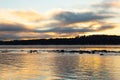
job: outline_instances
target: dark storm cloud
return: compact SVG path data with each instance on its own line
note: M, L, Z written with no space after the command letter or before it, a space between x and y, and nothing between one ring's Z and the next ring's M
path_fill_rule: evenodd
M22 38L20 37L17 35L15 34L17 33L8 32L6 33L0 34L0 40L17 40Z
M0 31L27 31L27 27L26 29L25 26L21 24L13 23L15 24L9 24L5 23L7 24L3 23L0 23Z
M94 29L95 28L91 28L95 25L91 26L91 25L85 28L80 27L82 28L75 28L79 26L67 27L55 27L51 29L45 30L35 30L35 32L43 33L48 32L62 33L76 33L77 32L82 33L93 32L106 30L111 29L116 27L113 25L102 25L101 27Z
M101 31L102 30L112 29L116 27L113 25L104 25L101 27L97 29Z
M111 16L103 15L97 14L93 12L83 12L85 13L81 12L83 13L77 12L64 11L62 12L57 14L53 16L53 19L61 21L64 23L72 23L83 22L92 21L105 19L113 17Z

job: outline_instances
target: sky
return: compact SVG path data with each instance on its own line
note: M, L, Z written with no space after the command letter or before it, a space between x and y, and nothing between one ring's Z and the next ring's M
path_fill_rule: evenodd
M113 35L120 35L120 0L0 0L0 40L18 40L25 39L23 40L33 39L52 38L61 38L66 37L68 38L77 36L88 35L100 34Z

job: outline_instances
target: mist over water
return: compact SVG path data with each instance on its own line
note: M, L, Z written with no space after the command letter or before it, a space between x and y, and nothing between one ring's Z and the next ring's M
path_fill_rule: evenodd
M120 46L69 46L65 45L67 46L21 46L11 46L13 47L6 46L2 46L1 45L0 50L8 50L11 52L0 52L0 80L119 80L120 78L120 66L119 62L120 60L120 56L118 55L108 55L102 56L98 54L91 54L83 53L85 54L71 53L60 53L49 51L50 50L105 50L118 51L120 50ZM29 53L29 50L39 50L39 53ZM120 53L116 53L119 54L120 54Z

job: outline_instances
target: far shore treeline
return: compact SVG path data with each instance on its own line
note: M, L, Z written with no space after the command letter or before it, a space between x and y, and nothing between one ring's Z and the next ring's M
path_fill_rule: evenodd
M112 35L91 35L87 36L82 36L80 37L78 36L74 38L59 38L51 39L53 38L49 39L42 39L28 40L20 40L6 41L0 41L0 45L120 45L120 36Z

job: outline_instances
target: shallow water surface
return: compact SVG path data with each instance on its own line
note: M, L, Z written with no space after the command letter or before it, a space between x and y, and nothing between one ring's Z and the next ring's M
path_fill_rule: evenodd
M118 55L112 55L101 56L98 54L83 54L73 53L75 54L67 53L62 53L42 51L38 53L30 53L22 52L22 51L17 53L17 50L22 49L23 50L28 50L33 49L33 47L31 48L25 48L19 47L16 49L17 48L13 48L11 49L16 50L14 53L9 52L3 53L1 51L0 56L0 80L119 80L120 78L120 56ZM34 49L41 50L51 50L65 49L69 50L73 49L75 50L82 49L93 50L93 49L97 50L101 49L107 50L105 49L116 50L120 50L120 49L118 46L117 49L113 47L113 48L96 47L92 48L82 47L69 47L53 47L41 48L37 47L37 48L34 47ZM10 49L3 47L5 48L1 48L1 50L4 49Z

